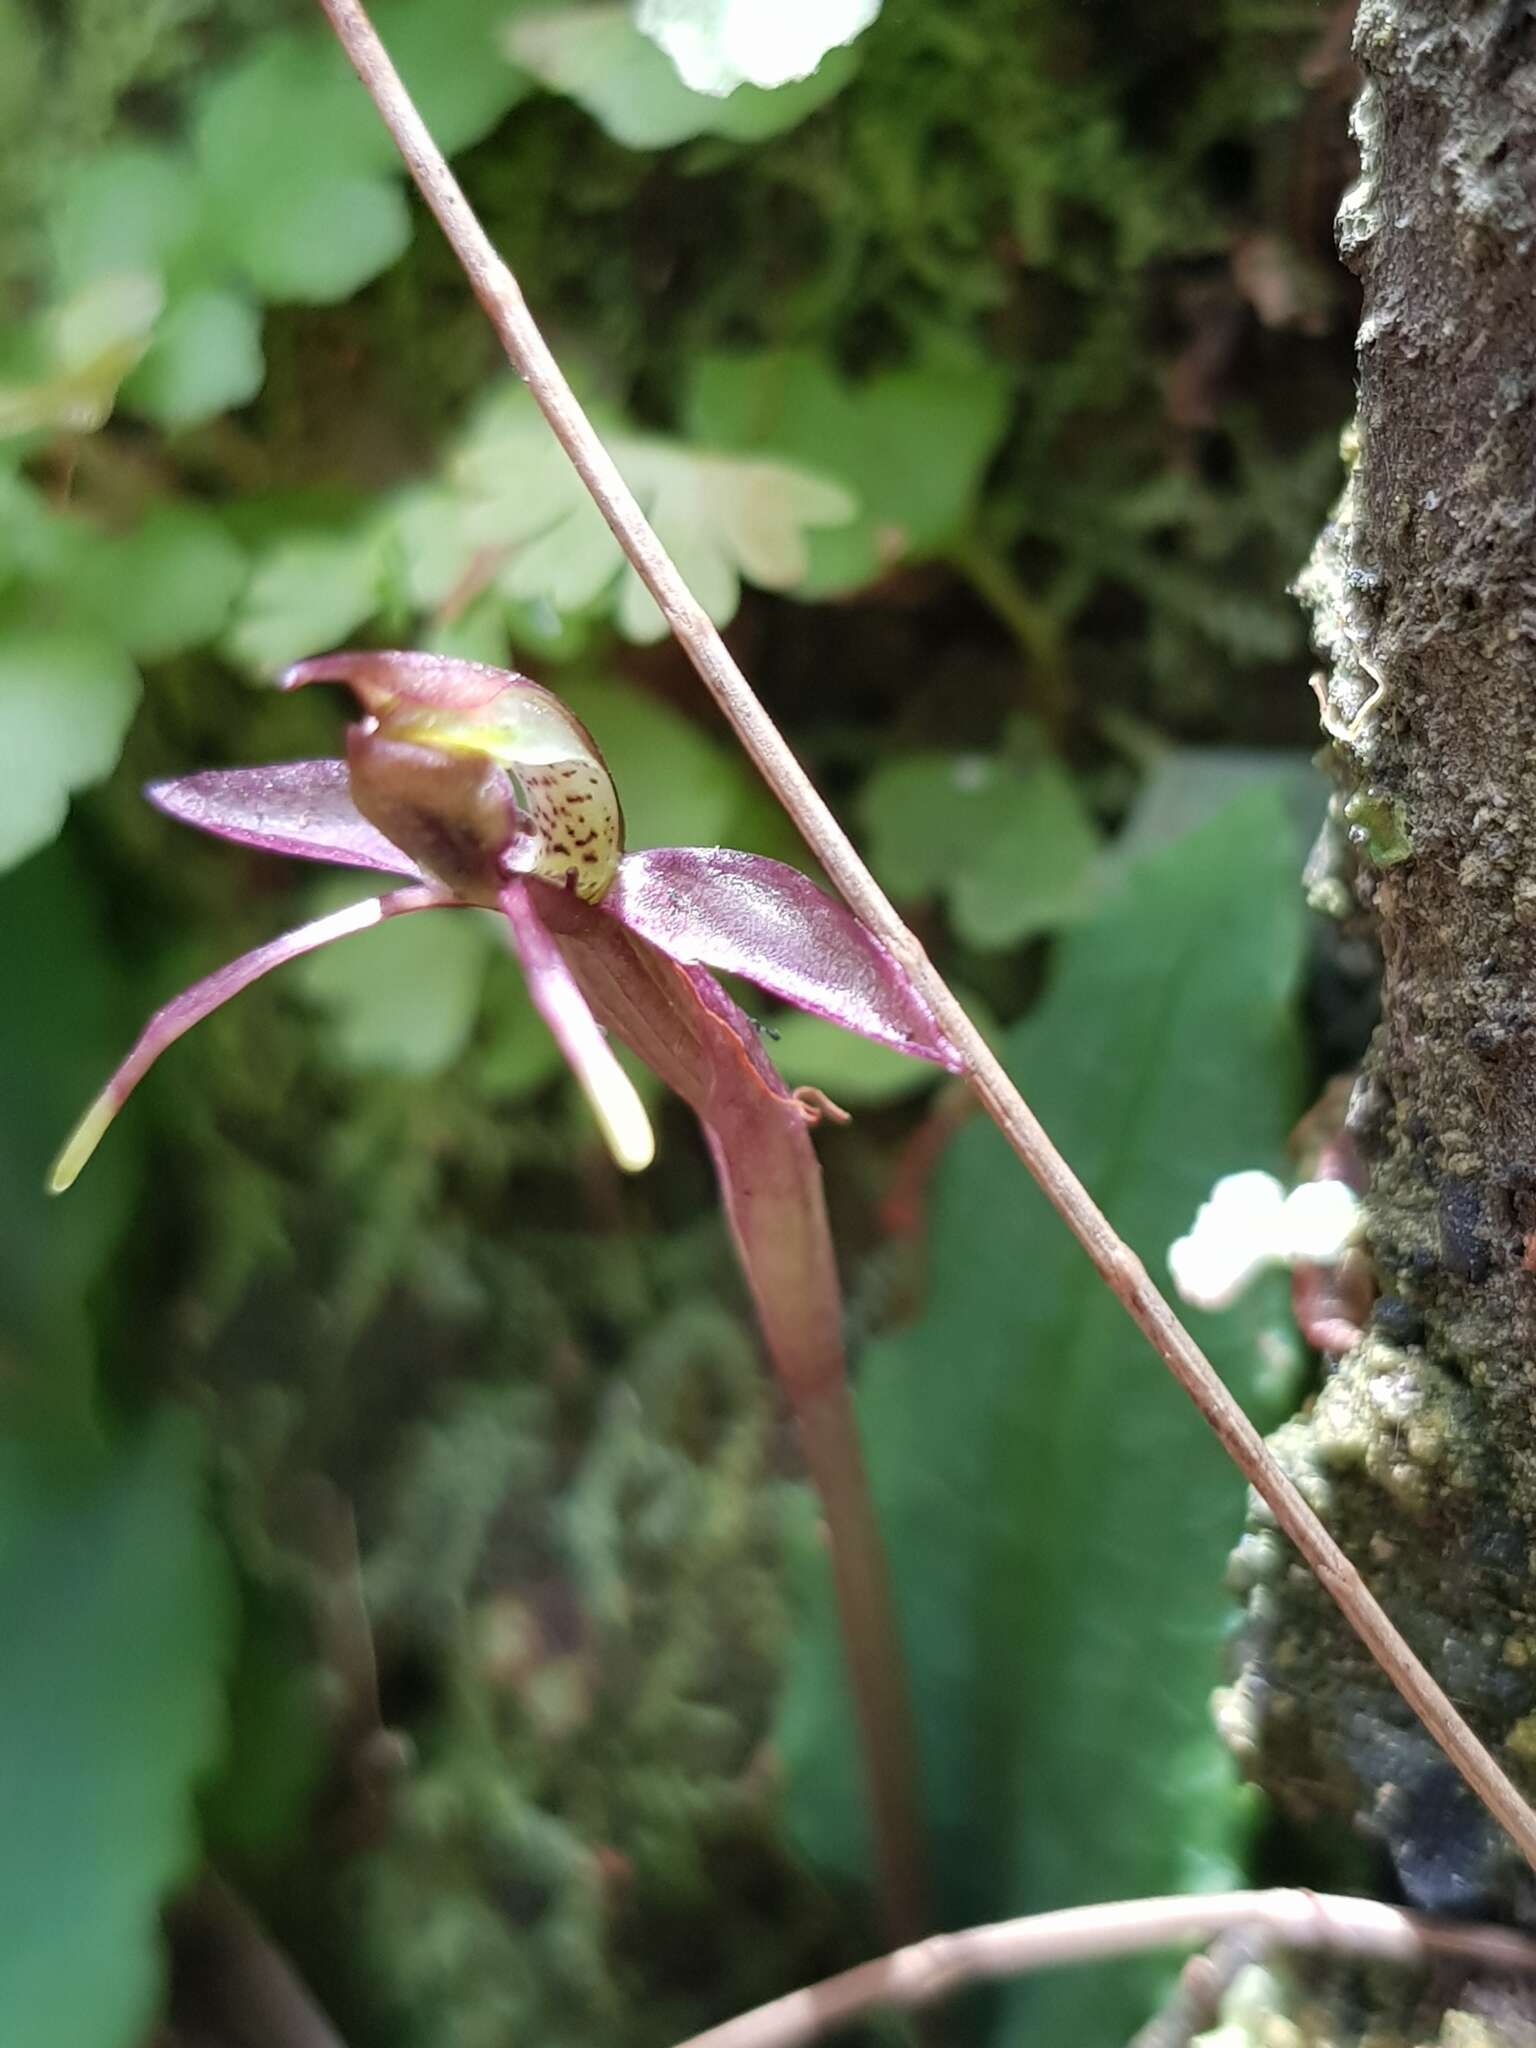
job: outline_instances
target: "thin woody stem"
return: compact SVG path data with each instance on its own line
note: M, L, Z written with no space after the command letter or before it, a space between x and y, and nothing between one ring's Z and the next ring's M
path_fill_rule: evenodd
M845 901L893 954L967 1064L969 1079L980 1100L1111 1288L1390 1680L1459 1772L1536 1870L1536 1814L1388 1617L1356 1568L1280 1465L1195 1342L1055 1147L984 1039L878 885L752 690L718 631L687 587L579 404L530 313L517 282L492 245L428 132L358 0L319 0L502 343L609 526L721 711Z
M1045 1968L1206 1942L1231 1930L1260 1935L1282 1948L1338 1951L1411 1967L1449 1958L1490 1971L1536 1974L1536 1940L1512 1930L1433 1920L1371 1900L1294 1889L1153 1898L1068 1909L937 1935L763 2006L689 2039L679 2048L799 2048L871 2012L920 2008L972 1984L1020 1976Z

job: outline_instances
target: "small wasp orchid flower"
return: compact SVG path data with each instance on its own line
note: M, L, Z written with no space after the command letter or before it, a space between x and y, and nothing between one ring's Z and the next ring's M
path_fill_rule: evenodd
M593 739L553 695L518 675L432 655L378 652L333 654L287 671L284 686L331 680L350 684L365 715L348 733L346 758L199 773L150 786L149 798L174 818L247 847L384 873L396 887L268 942L176 996L155 1014L63 1149L51 1179L56 1191L72 1183L138 1080L184 1031L280 963L397 915L470 906L498 912L533 999L586 1095L616 1161L632 1171L650 1162L654 1141L640 1101L608 1042L618 1036L699 1118L715 1168L725 1214L774 1369L795 1417L824 1514L877 1839L903 1927L919 1917L920 1857L900 1647L846 1379L840 1292L822 1182L809 1130L824 1099L789 1090L763 1051L754 1027L713 975L725 971L874 1040L958 1071L963 1064L895 959L843 905L791 868L741 851L676 847L626 855L619 798Z
M735 972L771 994L885 1044L958 1071L962 1064L896 961L851 913L796 870L766 858L724 849L668 848L626 855L620 800L595 741L553 693L519 675L438 655L378 651L334 654L298 664L281 678L283 688L333 681L349 685L365 714L348 732L346 758L208 771L150 785L149 799L178 820L247 847L390 874L406 885L271 940L181 993L157 1012L66 1143L50 1179L55 1192L70 1186L136 1084L175 1038L275 966L399 914L469 906L497 910L537 1007L586 1095L615 1160L628 1171L647 1166L655 1148L645 1112L606 1035L618 1035L697 1111L709 1135L739 1243L742 1236L730 1168L731 1094L773 1098L776 1118L812 1114L777 1081L747 1021L709 971Z

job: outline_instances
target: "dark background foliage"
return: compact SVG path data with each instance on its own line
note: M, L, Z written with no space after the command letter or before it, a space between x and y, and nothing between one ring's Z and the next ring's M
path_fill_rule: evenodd
M609 1168L495 940L468 918L386 929L256 990L175 1048L65 1204L37 1193L48 1156L146 1009L226 956L352 890L176 833L136 793L154 773L334 750L341 708L265 687L282 661L348 641L435 645L526 669L570 696L610 755L637 843L724 843L801 857L674 649L656 641L317 23L276 0L0 4L0 267L12 316L0 350L0 1035L0 1751L27 1764L0 1793L0 2037L75 2046L223 2039L221 1944L281 1939L353 2045L659 2044L862 1953L874 1942L852 1765L794 1443L762 1366L692 1126L661 1108L659 1166L630 1183ZM1328 226L1347 169L1348 19L1305 5L896 0L808 85L714 101L688 92L620 10L394 0L379 20L493 235L774 714L1153 1270L1219 1172L1276 1163L1308 1090L1359 1045L1362 963L1299 924L1313 719L1291 580L1336 487L1352 311ZM945 1917L951 1922L1240 1872L1252 1830L1209 1721L1242 1491L1000 1150L933 1073L765 1013L782 1065L858 1112L821 1145L919 1698ZM1122 2039L1156 1985L1111 1975L970 2015L979 2039ZM1297 1359L1276 1294L1202 1332L1261 1411L1278 1414ZM758 540L739 594L730 535L746 520Z

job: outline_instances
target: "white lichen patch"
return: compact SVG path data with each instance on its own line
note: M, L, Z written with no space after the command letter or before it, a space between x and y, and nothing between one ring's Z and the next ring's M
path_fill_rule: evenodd
M1368 80L1355 100L1350 119L1351 132L1359 150L1359 174L1342 197L1335 220L1340 252L1347 258L1359 251L1374 237L1380 225L1380 168L1379 145L1384 133L1385 117L1381 94L1374 82ZM1357 34L1366 34L1364 13Z
M1380 713L1390 697L1388 679L1376 666L1369 651L1373 631L1351 573L1358 444L1351 429L1341 442L1341 455L1349 471L1345 487L1307 562L1293 586L1293 593L1311 615L1313 640L1328 666L1311 679L1325 735L1368 768L1372 758Z
M1466 2011L1450 2010L1442 2016L1438 2048L1510 2048L1510 2035L1487 2019Z

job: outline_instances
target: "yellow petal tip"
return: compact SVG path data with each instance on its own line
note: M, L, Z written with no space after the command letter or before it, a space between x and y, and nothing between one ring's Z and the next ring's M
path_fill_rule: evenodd
M46 1187L50 1195L62 1194L73 1185L97 1148L115 1116L117 1105L104 1093L90 1107L80 1119L54 1161L47 1178Z
M639 1173L651 1165L655 1156L655 1139L647 1112L629 1077L610 1054L599 1075L589 1072L581 1077L606 1143L615 1162L624 1172Z
M621 1119L603 1118L604 1133L615 1161L622 1170L629 1173L641 1173L653 1163L655 1156L655 1138L649 1119L637 1094Z

